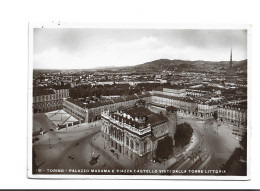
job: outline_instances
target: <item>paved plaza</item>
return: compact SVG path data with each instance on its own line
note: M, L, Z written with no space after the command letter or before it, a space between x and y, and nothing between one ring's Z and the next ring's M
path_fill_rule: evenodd
M203 122L202 121L188 118L181 118L177 120L180 123L184 122L188 122L192 127L197 134L200 140L199 145L198 145L202 151L205 151L208 157L206 161L200 162L202 161L195 161L193 162L189 160L183 161L184 165L179 169L185 169L189 168L194 169L219 169L229 158L237 146L239 148L239 140L236 139L234 135L231 134L229 128L225 128L217 127L217 123L213 119L209 119Z
M91 139L93 135L94 135L100 132L100 122L92 123L85 123L73 126L60 130L55 130L55 125L45 114L41 113L39 114L35 114L33 118L33 131L37 131L38 129L42 127L46 133L43 135L38 135L39 140L33 144L33 149L36 155L35 160L36 158L36 164L39 169L57 168L60 163L69 151L80 144L81 141ZM42 172L45 173L47 172Z
M76 119L71 116L62 110L51 112L44 114L35 114L33 119L33 130L36 131L42 128L46 133L43 135L39 135L39 140L33 144L33 148L36 154L37 167L41 170L50 168L65 169L81 169L79 168L93 169L158 169L162 170L167 169L175 170L194 169L219 169L221 165L225 163L233 152L235 148L239 146L239 141L231 132L232 127L225 124L218 127L216 122L212 119L204 121L196 119L192 119L187 117L178 117L178 124L185 122L190 123L194 131L191 141L187 146L180 148L174 148L174 156L162 163L154 162L149 160L148 159L144 165L140 165L137 161L130 160L122 154L117 157L111 152L101 137L101 120L94 123L83 123L59 130L54 129L55 125L72 121ZM202 162L197 159L193 162L186 157L191 153L198 148L207 152L207 159ZM92 156L98 156L97 164L89 164ZM164 109L153 107L152 110L157 112L164 111Z

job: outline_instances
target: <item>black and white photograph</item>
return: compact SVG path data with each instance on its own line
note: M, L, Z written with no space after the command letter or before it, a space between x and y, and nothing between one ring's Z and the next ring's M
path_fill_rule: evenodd
M249 180L249 171L248 167L250 155L248 141L250 132L248 117L248 69L250 62L248 58L248 43L249 30L248 26L236 27L212 27L182 26L122 26L70 25L59 22L30 25L29 36L29 73L28 118L28 177L33 178L70 178L87 177L118 178L177 179L224 179Z

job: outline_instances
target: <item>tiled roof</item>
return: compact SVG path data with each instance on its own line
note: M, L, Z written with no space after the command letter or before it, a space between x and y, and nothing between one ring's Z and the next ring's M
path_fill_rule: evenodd
M152 115L148 116L147 124L148 123L150 123L152 127L153 126L154 126L158 124L163 123L168 121L167 117L166 117L161 114L159 114L153 113Z
M153 95L155 96L167 98L177 100L183 101L191 103L194 103L196 101L186 98L180 97L172 96L161 94L154 93Z
M150 111L150 113L147 117L146 121L143 123L138 122L130 118L131 119L126 118L121 115L114 113L111 114L112 118L114 118L118 121L122 122L123 121L125 123L135 127L135 128L140 129L142 127L147 127L148 123L149 124L153 127L154 126L168 121L167 117L166 117L161 114L157 114Z
M172 110L177 111L179 109L173 106L169 106L165 108L167 109L165 110Z
M93 108L94 108L102 106L109 105L114 103L114 102L110 100L108 101L99 101L94 103L90 103L86 105L86 108L90 108L88 109Z
M48 89L33 89L33 96L39 96L46 95L55 94L54 90Z
M51 88L55 89L55 90L68 89L69 89L69 86L67 85L63 86L52 86Z
M112 104L117 103L124 102L126 101L139 99L140 98L136 95L127 95L129 96L124 96L116 98L112 98L109 100L105 100L99 101L85 105L79 101L77 100L72 99L70 98L66 100L70 101L72 103L73 103L83 108L94 108L98 107ZM144 94L145 97L149 96L151 94Z
M146 92L146 93L138 95L139 98L143 98L151 96L152 95L148 92Z
M66 100L80 107L85 108L85 106L81 101L70 98L67 98Z
M124 99L121 97L117 97L119 98L112 98L113 102L115 103L124 102Z
M139 129L144 125L142 125L139 123L131 119L129 119L117 114L111 114L112 116L112 118L114 118L119 121L122 122L123 121L125 123L135 127L135 128Z
M123 97L126 101L138 99L139 98L135 95L129 95L127 96L123 96Z
M138 103L144 103L142 104L146 103L146 101L141 99L136 102Z
M128 110L125 111L125 113L130 115L130 116L134 118L137 117L142 117L147 116L153 113L148 109L143 107L135 107L133 108L132 108Z
M127 108L121 105L122 106L119 106L117 110L119 111L123 111L127 109Z

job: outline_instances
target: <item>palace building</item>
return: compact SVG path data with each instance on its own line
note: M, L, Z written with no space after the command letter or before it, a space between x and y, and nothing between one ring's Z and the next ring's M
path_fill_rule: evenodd
M75 117L89 123L96 121L101 119L101 115L102 111L106 111L108 110L111 112L115 112L120 107L130 108L134 106L138 100L142 99L147 100L149 100L150 95L151 94L148 93L144 94L139 94L141 95L136 94L127 96L124 96L106 99L101 101L97 101L92 103L87 103L89 104L71 98L65 99L64 100L63 107L64 105L64 110Z
M57 89L51 88L46 89L38 88L34 88L33 91L33 113L38 113L47 112L55 110L62 109L63 107L63 99L69 97L69 89L61 89L55 88Z
M115 112L103 111L101 115L102 125L101 131L104 142L108 147L121 155L125 156L131 160L137 160L141 161L148 158L150 159L154 158L155 154L155 150L157 147L158 141L168 136L174 137L174 134L176 130L177 121L176 112L177 108L171 107L167 108L167 117L161 114L154 113L149 110L145 105L143 101L139 101L134 107L130 108L121 107Z
M233 134L240 136L241 136L246 132L247 124L247 101L246 101L235 104L227 104L220 106L219 105L218 113L218 117L222 123L225 123L233 125Z
M214 113L218 111L218 105L214 103L199 103L198 105L198 109L199 117L202 117L207 118L212 117Z
M178 109L177 110L178 115L183 116L187 115L190 116L198 117L204 119L211 118L214 112L217 112L218 108L218 104L217 102L209 101L203 101L198 99L196 100L192 98L188 97L178 97L166 95L158 91L152 95L150 100L150 104L155 106L167 108L165 107L169 106L173 106Z

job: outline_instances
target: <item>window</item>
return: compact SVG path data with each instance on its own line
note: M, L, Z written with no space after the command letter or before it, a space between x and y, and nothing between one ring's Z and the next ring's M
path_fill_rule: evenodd
M133 149L133 141L131 140L130 148Z
M147 142L145 142L144 145L144 153L148 152L147 151Z
M129 139L130 138L126 137L126 145L129 146Z
M138 152L139 148L139 144L140 143L136 142L136 149Z
M165 132L163 131L165 130L161 130L161 133Z

